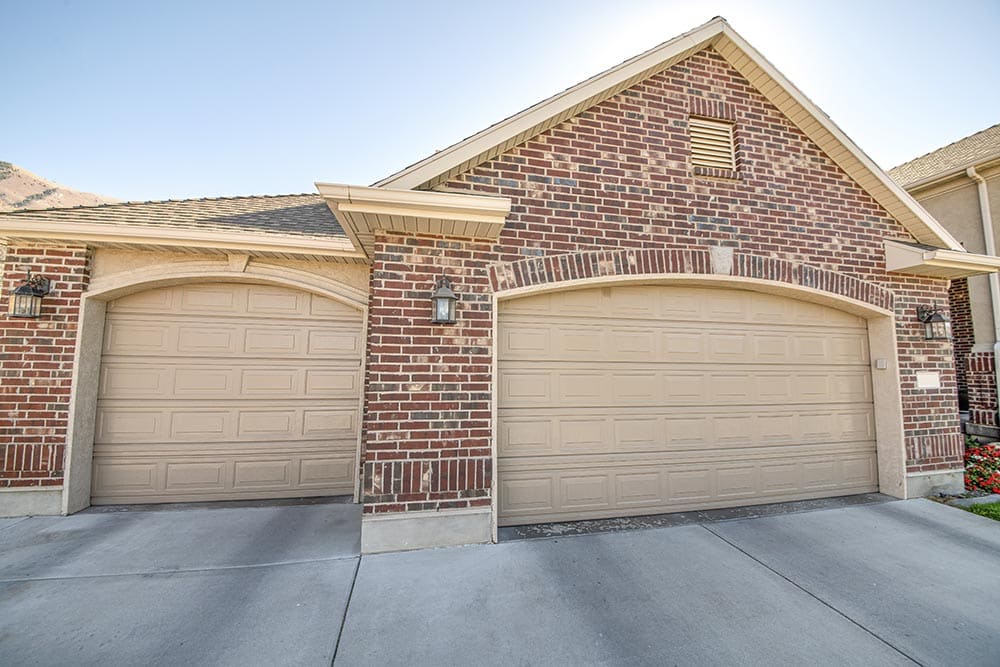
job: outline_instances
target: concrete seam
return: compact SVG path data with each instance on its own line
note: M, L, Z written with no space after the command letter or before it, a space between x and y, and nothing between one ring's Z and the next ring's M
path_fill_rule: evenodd
M282 561L255 564L193 568L187 568L123 572L117 573L89 574L55 576L45 577L32 577L0 578L0 584L42 581L59 581L81 579L94 579L119 577L169 575L175 574L255 569L346 560L361 557L354 555L349 556Z
M768 565L734 543L702 524L701 527L722 541L801 591L874 638L898 653L915 664L924 667L924 665L898 647L855 620L831 604L782 573Z
M334 665L339 648L346 623L347 617L361 562L363 556L359 555L357 561L348 596L334 648L333 655L331 661L331 667Z

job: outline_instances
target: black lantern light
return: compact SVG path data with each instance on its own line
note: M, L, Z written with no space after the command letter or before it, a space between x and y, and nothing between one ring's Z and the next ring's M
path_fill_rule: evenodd
M13 291L9 302L9 315L13 317L30 318L36 318L40 316L42 299L50 292L50 282L47 278L38 275L32 276L30 270L22 284Z
M443 276L437 281L435 291L432 293L433 323L446 324L455 323L456 319L456 304L458 297L451 288L451 281L445 276Z
M951 327L950 322L946 316L942 314L937 307L923 306L917 306L917 317L925 326L925 340L949 340L951 336Z

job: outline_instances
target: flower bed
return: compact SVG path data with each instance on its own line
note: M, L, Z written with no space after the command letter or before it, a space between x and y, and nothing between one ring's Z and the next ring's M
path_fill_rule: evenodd
M965 456L965 486L968 491L983 491L989 493L1000 493L1000 445L992 444L977 445L967 448Z

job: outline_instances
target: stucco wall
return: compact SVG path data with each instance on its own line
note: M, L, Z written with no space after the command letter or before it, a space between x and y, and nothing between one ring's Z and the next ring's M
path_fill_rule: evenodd
M116 274L145 268L159 264L170 264L211 261L220 262L227 260L225 255L188 253L163 251L130 250L99 248L94 251L92 266L92 279L96 281L104 279ZM342 283L359 290L368 291L369 266L360 264L348 264L330 261L310 261L264 258L249 260L260 265L273 265L297 269L311 273Z

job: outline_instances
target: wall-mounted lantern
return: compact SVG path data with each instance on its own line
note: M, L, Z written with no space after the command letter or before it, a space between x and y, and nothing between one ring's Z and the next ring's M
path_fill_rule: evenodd
M940 311L937 307L925 306L917 306L917 317L925 326L925 340L949 340L951 336L951 327L949 319L944 315Z
M451 288L451 282L446 276L442 276L437 282L431 298L433 311L432 323L445 324L455 323L456 319L456 304L458 297Z
M9 305L9 315L13 317L28 318L36 318L40 316L42 299L50 292L50 281L45 277L38 275L32 276L30 270L22 284L12 292Z

